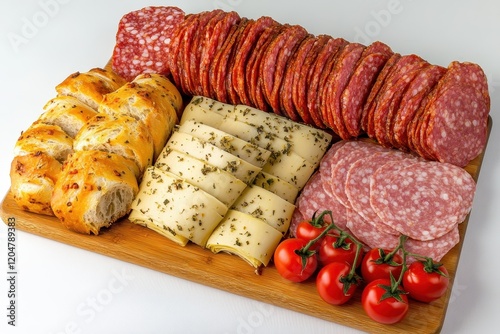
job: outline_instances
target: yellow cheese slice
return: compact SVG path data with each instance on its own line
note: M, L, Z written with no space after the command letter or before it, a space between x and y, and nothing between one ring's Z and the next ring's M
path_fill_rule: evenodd
M315 169L314 165L297 154L293 152L288 152L290 153L281 155L274 160L270 160L262 169L269 174L274 175L295 186L300 190L305 185Z
M191 120L187 120L180 125L178 129L179 132L190 134L196 137L206 141L256 166L261 167L266 164L271 154L271 152L220 130L205 124Z
M241 195L233 205L232 208L238 211L252 215L254 217L261 219L271 226L279 231L283 234L287 232L290 225L290 223L295 207L296 206L268 190L258 186L254 185L246 188Z
M281 197L290 203L294 203L297 197L299 190L297 187L283 180L278 177L265 172L265 171L259 172L254 181L254 184L258 186L268 190Z
M282 234L262 220L245 213L234 210L229 210L223 220L214 231L207 242L206 247L215 253L224 252L237 255L256 268L262 265L267 266L273 255L274 251L282 238Z
M132 223L146 227L156 232L172 241L181 246L186 246L189 240L186 238L176 233L175 231L165 227L162 223L155 220L149 217L144 214L139 210L132 210L130 213L128 218Z
M166 145L154 165L164 171L174 174L185 181L203 190L218 199L229 207L233 204L240 195L247 185L247 184L230 173L187 154L170 148Z
M206 141L193 136L189 134L183 133L176 131L171 136L166 146L168 148L183 152L196 158L205 161L210 164L230 173L247 184L251 184L261 169L261 168L250 163Z
M132 218L136 217L134 211L139 211L143 217L150 218L158 226L169 231L174 235L179 235L203 247L212 232L221 221L228 208L221 202L211 195L170 173L164 172L153 166L149 166L146 171L141 182L140 189L131 206Z

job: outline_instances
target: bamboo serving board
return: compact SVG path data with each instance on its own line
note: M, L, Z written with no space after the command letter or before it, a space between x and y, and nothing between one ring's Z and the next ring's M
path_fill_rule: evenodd
M215 254L191 243L184 247L177 245L153 231L124 219L113 224L111 228L102 230L98 236L77 234L64 228L55 217L33 214L19 209L9 191L1 205L1 217L7 224L8 218L14 217L16 221L16 228L40 236L138 265L201 284L312 316L371 333L399 333L404 332L435 333L440 332L445 316L461 252L462 242L456 245L442 260L449 273L450 279L450 286L445 296L429 304L422 303L411 300L409 313L403 321L394 325L385 325L374 322L363 311L360 301L362 288L358 288L356 295L347 304L340 306L332 306L324 302L317 293L314 278L302 283L289 282L281 277L272 264L265 268L258 275L251 266L236 256L221 253ZM484 152L474 160L465 168L477 182L484 155ZM467 229L469 216L459 227L460 235L463 241ZM492 121L489 117L488 126L488 136L492 126Z

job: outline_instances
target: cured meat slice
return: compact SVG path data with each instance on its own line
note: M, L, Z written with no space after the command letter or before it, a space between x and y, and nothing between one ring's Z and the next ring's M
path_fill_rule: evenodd
M380 42L374 42L367 47L361 56L352 76L342 94L341 99L341 112L345 126L350 136L355 137L361 135L361 120L363 108L373 85L379 73L391 55L393 54L389 47Z
M248 61L247 67L246 80L249 86L249 94L253 105L259 109L265 111L269 111L270 108L265 99L261 84L260 75L261 62L268 46L281 31L284 28L282 24L276 23L265 29L258 40L256 45Z
M317 61L311 72L308 80L307 109L312 118L320 120L326 126L328 126L328 122L324 117L325 112L324 111L328 106L326 101L323 101L323 98L325 87L329 83L330 75L334 69L337 59L343 49L349 45L347 41L341 38L331 38L326 44L318 57L319 61Z
M308 86L310 74L313 70L315 65L316 65L322 61L317 59L320 55L320 52L328 41L332 39L332 37L327 35L320 35L316 37L315 41L310 50L307 54L304 62L299 74L299 76L294 79L294 89L292 95L293 102L298 113L302 119L307 124L313 124L320 128L324 128L325 126L321 119L315 115L309 112L307 104L307 98Z
M201 65L207 46L214 31L216 24L224 17L225 13L220 8L215 10L207 11L200 13L199 24L200 29L197 29L194 37L193 48L190 53L190 76L188 81L192 96L193 95L203 95L203 92L201 78Z
M315 41L315 37L311 34L306 36L290 60L285 72L280 93L280 101L281 109L291 120L298 122L303 121L297 111L293 102L293 91L304 63L307 55L311 49Z
M341 95L348 83L351 77L355 67L365 48L363 45L356 43L350 43L343 48L335 62L323 91L323 101L325 101L323 115L324 120L341 138L346 139L351 138L345 126L341 112Z
M341 153L346 148L347 150L355 145L349 146L345 145L337 151L338 158L337 162L331 166L331 186L333 195L345 206L349 208L352 207L345 191L347 176L350 168L356 161L374 153L383 151L385 149L379 145L362 141L356 141L353 143L358 143L356 148L346 155L341 155Z
M473 159L482 152L486 144L487 136L488 109L483 99L478 99L474 88L470 86L454 85L445 91L428 107L429 119L424 137L424 145L436 159L442 162L448 162L461 167L465 166Z
M394 53L387 61L382 69L379 73L363 108L361 120L361 126L365 133L371 138L375 138L375 133L374 129L373 116L374 110L376 106L376 98L384 83L386 78L389 74L394 66L402 56L398 53Z
M128 80L132 80L138 75L142 73L157 73L165 75L170 75L168 63L169 55L168 48L172 38L173 32L180 23L184 21L185 14L182 10L176 7L147 7L136 11L133 11L123 16L119 23L116 38L116 43L113 51L112 60L112 64L113 70Z
M294 52L297 45L299 45L300 41L307 36L307 32L301 25L292 25L287 27L269 44L263 57L260 66L262 85L265 97L272 110L277 114L281 114L279 96L280 87L288 61Z
M366 246L365 249L378 248L390 249L394 249L399 243L399 235L390 234L385 232L366 222L361 215L359 215L356 211L351 209L352 210L348 210L348 218L347 227L356 238Z
M242 18L237 24L232 26L230 33L224 43L215 56L214 60L210 68L209 77L210 84L218 101L225 103L229 103L229 93L227 84L228 70L228 65L231 59L233 48L239 36L248 22L248 19Z
M387 137L386 128L387 119L390 107L390 103L400 88L397 83L404 84L409 83L416 73L415 70L427 65L427 62L420 57L415 55L406 55L399 58L399 59L392 68L374 101L373 120L373 134L378 142L385 146L389 146Z
M203 96L215 96L215 92L210 84L210 68L214 60L215 56L222 46L230 32L232 27L240 21L240 16L235 12L226 12L217 22L214 28L213 33L209 36L205 36L206 40L204 49L201 56L200 65L200 79L202 87Z
M437 238L447 233L457 224L463 221L471 208L475 190L475 183L471 176L463 169L450 164L445 164L437 162L416 162L389 174L385 174L385 180L381 182L380 176L375 187L372 183L371 192L371 205L384 223L413 239L422 240L429 240Z
M181 88L181 77L184 75L183 70L182 57L182 53L181 49L185 34L187 29L191 28L191 22L196 20L196 16L191 14L192 15L187 15L185 19L173 29L171 41L168 48L169 57L168 58L168 65L172 79L178 88Z
M323 188L323 181L320 174L317 171L309 180L303 189L296 201L296 211L299 210L302 216L310 220L316 211L318 216L323 210L330 210L334 221L337 226L342 229L346 228L347 221L346 212L346 208L333 197L326 193ZM325 222L330 223L330 217L325 215Z
M234 60L234 64L231 70L234 85L234 89L238 94L242 104L251 105L251 101L248 92L247 92L249 84L247 81L245 73L248 60L255 47L260 35L268 28L278 24L275 20L266 16L262 16L254 22L248 25L240 44L237 49L238 51L235 55Z
M354 162L348 172L345 187L345 192L352 208L355 211L369 224L387 233L397 235L400 233L384 223L373 209L370 202L370 187L371 177L379 167L388 162L405 159L407 155L399 151L391 150L373 154Z
M458 225L455 225L449 232L440 237L427 241L423 241L412 239L407 239L407 242L405 244L405 249L412 253L421 255L426 256L432 258L435 262L439 262L460 240ZM414 257L410 257L406 259L408 264L415 261Z
M436 65L430 65L420 71L418 75L412 81L405 92L401 100L399 109L395 116L393 123L393 145L398 148L408 149L408 136L407 127L415 115L423 99L429 93L446 71L443 67Z

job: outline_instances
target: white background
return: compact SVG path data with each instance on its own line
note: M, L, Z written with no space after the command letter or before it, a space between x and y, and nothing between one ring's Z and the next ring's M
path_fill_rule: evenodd
M268 14L280 22L301 24L314 34L325 33L366 44L378 38L402 54L416 53L431 62L445 66L452 60L479 62L489 78L493 129L480 175L477 192L442 333L499 332L499 289L498 240L500 233L500 174L495 172L499 163L500 138L494 122L498 119L500 103L500 3L494 0L470 1L413 1L409 0L323 1L296 1L230 0L188 1L32 0L14 1L0 0L0 196L8 192L10 182L8 174L14 144L21 131L37 119L45 102L55 95L54 86L71 73L104 65L111 56L117 25L121 17L128 12L150 5L177 5L188 13L217 8L239 11L240 15L253 18ZM0 333L318 333L356 333L352 329L240 297L25 233L17 231L18 285L16 329L7 325L7 260L6 227L2 222L0 226ZM99 296L108 296L104 303L91 304Z

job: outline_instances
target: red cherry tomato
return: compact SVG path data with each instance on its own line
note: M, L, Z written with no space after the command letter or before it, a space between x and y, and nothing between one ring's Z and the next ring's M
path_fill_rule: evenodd
M401 273L402 269L402 265L403 259L399 254L395 254L389 261L384 261L387 254L391 253L391 251L385 249L373 248L366 253L363 258L361 265L361 274L365 282L368 283L377 279L382 278L388 279L390 278L389 274L391 271L394 278L398 279Z
M297 238L302 239L308 241L316 239L321 233L325 230L326 226L321 226L315 225L313 221L301 221L297 226L295 234ZM321 238L311 246L310 250L317 250L321 243Z
M444 295L449 285L448 273L445 267L440 264L428 264L426 262L416 261L411 263L407 270L403 275L402 283L404 288L409 294L409 296L416 300L428 303L437 299Z
M328 303L334 305L341 305L350 300L356 290L359 281L356 280L352 282L346 280L352 267L344 262L332 262L323 267L319 272L316 279L316 284L317 290L321 298Z
M393 324L402 320L407 314L409 307L408 297L399 287L395 294L387 295L391 288L391 281L388 279L377 279L367 284L363 290L361 298L361 303L364 310L368 316L379 323L388 324Z
M355 243L349 238L344 239L343 242L339 242L340 236L327 234L323 239L320 246L318 251L318 255L319 263L324 266L330 263L335 262L345 262L352 266L356 255L356 251L357 247ZM357 267L360 265L363 257L362 253L359 254L356 266Z
M277 247L274 253L274 263L279 274L286 279L295 282L301 282L309 278L315 271L318 265L317 258L314 252L309 252L309 254L300 255L299 251L308 243L305 240L296 238L290 238L281 242Z

